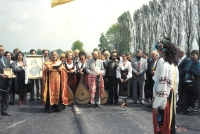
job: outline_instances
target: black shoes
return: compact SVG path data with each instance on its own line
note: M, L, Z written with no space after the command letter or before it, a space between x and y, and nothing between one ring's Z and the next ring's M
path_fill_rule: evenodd
M152 105L147 105L148 108L152 108Z
M91 107L94 108L95 108L95 104L91 104Z
M1 116L11 116L11 115L5 112L3 112L2 111Z
M94 108L96 107L101 108L100 104L91 104L91 107Z
M144 105L144 102L140 102L141 105Z
M14 102L9 102L9 105L14 105Z
M95 104L95 106L101 108L100 104Z

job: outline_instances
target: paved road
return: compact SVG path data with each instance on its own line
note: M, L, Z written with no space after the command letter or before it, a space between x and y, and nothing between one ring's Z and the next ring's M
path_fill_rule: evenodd
M0 134L105 134L153 134L152 123L151 109L146 107L147 103L145 105L141 105L129 104L129 107L122 108L118 106L112 105L105 105L100 108L92 108L87 105L83 105L67 106L64 111L62 111L59 113L46 113L41 105L40 101L36 100L26 105L18 106L17 105L9 106L8 113L13 116L7 117L3 116L0 120ZM177 133L184 134L196 134L200 133L200 114L198 113L191 112L186 115L176 115L177 123Z

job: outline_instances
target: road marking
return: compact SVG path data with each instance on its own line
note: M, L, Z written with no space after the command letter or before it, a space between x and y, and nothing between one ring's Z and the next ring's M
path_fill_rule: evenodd
M10 128L15 127L15 126L24 122L30 119L30 118L23 120L16 123L8 127L1 131L0 132L4 131Z
M80 111L78 107L76 107L78 106L74 104L73 107L74 111L78 114L80 114Z

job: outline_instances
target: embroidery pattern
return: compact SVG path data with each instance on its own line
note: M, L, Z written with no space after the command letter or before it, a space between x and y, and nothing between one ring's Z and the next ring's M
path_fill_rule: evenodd
M157 97L168 98L169 95L165 92L167 91L157 91L156 94Z
M167 83L167 86L170 88L172 88L172 80L168 79L166 75L165 77L160 77L159 80L159 84L163 84Z

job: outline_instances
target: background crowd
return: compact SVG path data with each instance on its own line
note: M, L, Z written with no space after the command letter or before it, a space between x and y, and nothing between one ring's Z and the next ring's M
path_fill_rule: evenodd
M149 104L146 106L152 108L153 91L155 71L158 64L158 60L164 55L158 50L151 51L150 56L145 52L138 49L134 56L129 53L118 53L115 49L111 53L105 50L100 52L96 50L92 53L85 53L84 51L74 50L76 51L69 50L59 55L54 51L57 56L56 60L61 60L67 73L67 83L73 94L75 95L81 76L84 75L82 82L88 90L92 90L88 81L90 76L93 72L102 77L103 83L99 76L99 82L95 84L102 84L105 90L108 94L107 104L120 105L121 107L128 106L127 99L131 99L133 104L142 104L140 105ZM3 46L0 46L1 62L0 77L1 83L0 87L1 111L1 115L10 115L6 113L6 111L8 104L15 105L16 93L19 97L17 105L28 104L27 97L27 93L30 93L29 101L39 100L43 99L43 87L44 81L41 79L28 79L28 74L25 55L17 48L13 50L13 52L4 51ZM179 59L178 65L179 75L179 83L177 95L177 111L181 114L185 114L189 111L196 111L200 112L200 88L200 71L199 50L191 50L190 57L186 57L184 49L180 47L177 47L178 51L177 55ZM3 73L3 68L12 68L13 72L17 78L9 79L6 89L3 83L6 77ZM100 107L101 86L98 92L99 94L90 95L91 99L89 103L91 103L92 107ZM54 53L49 54L49 50L45 49L42 52L44 65L45 67L45 62L51 61ZM30 55L38 55L35 49L30 49ZM120 104L118 104L120 97L124 101ZM9 61L9 65L4 65L5 61ZM35 92L34 87L36 87L36 95ZM95 66L92 66L94 62Z

